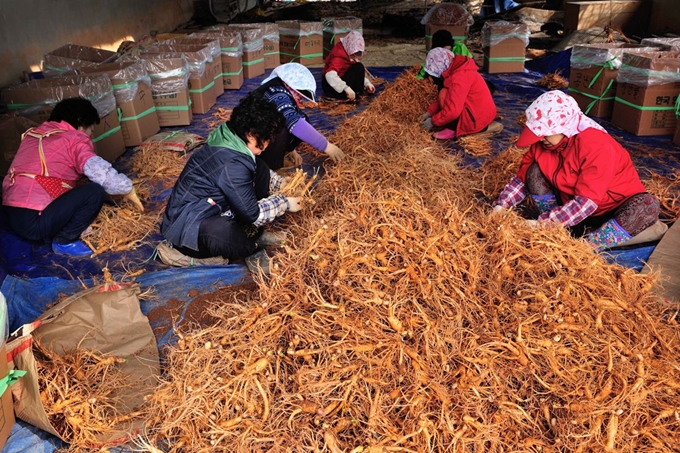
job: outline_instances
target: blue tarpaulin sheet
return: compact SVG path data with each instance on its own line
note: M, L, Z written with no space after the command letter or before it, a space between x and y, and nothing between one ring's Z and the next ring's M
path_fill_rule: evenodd
M94 258L85 260L68 259L54 255L48 245L28 243L7 231L0 216L0 289L7 298L11 331L33 320L62 295L70 295L91 284L92 277L101 278L103 268L107 267L116 278L128 272L143 268L146 272L135 279L144 289L153 288L157 296L153 301L142 300L142 311L147 315L172 300L183 304L176 322L181 321L194 299L190 294L203 294L224 286L241 284L251 280L244 265L238 262L224 266L203 266L199 268L169 268L154 258L154 246L145 245L126 253L105 253ZM504 131L494 139L494 154L501 152L513 143L521 128L517 120L529 104L545 90L536 83L543 74L529 71L522 74L483 75L496 87L494 98L498 109L499 119L505 126ZM634 161L643 178L645 168L660 174L668 174L678 167L679 150L672 145L669 137L637 137L615 128L608 121L600 121L603 126L630 151ZM19 420L2 452L53 452L60 444L55 438ZM195 115L191 126L182 129L206 137L217 118L212 114L219 108L232 109L244 95L258 86L268 74L247 80L240 90L225 91L211 111L203 115ZM605 253L610 261L639 270L654 248L654 243L612 251ZM332 116L319 109L309 109L310 122L321 131L331 131L345 120L346 116ZM159 325L152 325L160 346L172 340L172 326L163 324L169 321L158 320ZM545 72L553 72L566 64L568 70L568 59L561 55L534 66ZM372 68L371 73L390 82L407 68L401 67ZM482 165L488 157L472 157L453 144L450 151L461 155L465 164L475 167ZM128 150L115 165L123 170L132 150ZM321 69L311 69L320 88ZM158 233L149 238L150 245L162 240ZM305 167L316 164L310 156L305 156ZM349 115L358 113L367 106L365 102Z

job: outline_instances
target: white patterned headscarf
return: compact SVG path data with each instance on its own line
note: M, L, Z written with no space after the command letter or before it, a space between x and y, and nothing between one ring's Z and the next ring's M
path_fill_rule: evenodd
M278 77L287 85L292 89L298 92L303 91L307 91L311 94L313 102L315 100L316 82L314 77L308 68L299 63L287 63L276 67L268 77L262 81L262 85L274 78Z
M588 128L595 128L606 132L605 129L592 119L584 115L575 99L563 92L555 90L547 92L538 97L526 110L526 114L527 120L525 126L538 137L542 137L559 134L563 134L569 138Z
M434 77L440 78L444 72L448 69L455 56L450 50L440 47L438 48L434 48L428 52L425 62L425 71L430 75Z
M365 43L364 39L360 33L356 31L352 31L344 37L340 39L343 47L349 56L351 56L359 52L365 52Z

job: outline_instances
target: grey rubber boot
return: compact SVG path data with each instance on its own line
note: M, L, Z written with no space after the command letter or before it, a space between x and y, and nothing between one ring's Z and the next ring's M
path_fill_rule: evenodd
M245 258L245 263L251 273L255 274L262 273L267 277L270 273L270 268L271 258L267 254L265 250L261 250Z

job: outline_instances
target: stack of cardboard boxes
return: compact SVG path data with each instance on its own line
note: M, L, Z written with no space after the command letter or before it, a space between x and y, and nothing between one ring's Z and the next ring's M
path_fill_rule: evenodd
M265 73L264 40L264 27L258 24L232 24L228 25L219 25L214 28L218 30L235 31L240 32L243 46L242 62L244 78L248 79L260 76Z
M215 30L207 32L200 32L189 35L190 38L197 38L216 39L219 41L221 56L221 72L222 82L224 90L240 89L244 82L242 58L243 56L243 48L241 34L237 31L229 31L223 30Z
M526 48L529 42L530 31L528 25L518 22L496 21L487 21L482 28L482 41L484 56L483 67L486 72L491 73L511 73L524 72L524 67Z
M164 42L171 45L179 45L200 46L208 48L211 58L207 61L206 69L210 74L214 82L213 87L216 99L224 93L224 86L222 78L222 68L221 51L219 38L215 37L211 38L202 38L189 36L181 38L173 38Z
M676 108L677 99L680 94L680 52L656 51L658 52L624 53L622 64L617 77L617 87L612 122L616 126L639 136L664 135L674 133L677 125Z
M616 89L616 79L623 60L623 53L638 53L656 50L654 47L647 47L635 44L616 43L581 44L573 47L570 62L569 93L577 102L585 114L594 117L610 118L612 114Z
M262 23L263 31L264 57L264 65L265 69L272 69L280 65L280 48L279 29L277 24L273 23Z
M280 47L281 63L295 62L300 63L306 66L323 64L323 34L321 22L315 22L292 20L276 21L279 28L280 38Z
M139 145L145 140L159 131L160 127L151 89L151 81L143 61L135 61L119 62L99 65L94 67L81 68L80 73L92 75L107 74L112 83L117 106L120 110L120 122L123 139L126 147Z
M144 61L151 80L152 94L159 122L161 127L174 126L185 126L190 124L193 117L188 87L189 73L189 65L184 57L165 58L158 54L150 54Z
M355 31L363 35L362 19L356 17L348 16L349 17L327 18L322 18L323 42L323 58L325 59L337 42L352 31Z

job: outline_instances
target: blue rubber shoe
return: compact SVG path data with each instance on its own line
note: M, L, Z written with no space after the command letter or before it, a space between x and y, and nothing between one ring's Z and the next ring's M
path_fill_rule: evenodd
M70 243L64 244L59 244L52 241L52 249L54 253L61 255L65 255L75 257L88 257L92 255L93 251L83 242L78 240Z

